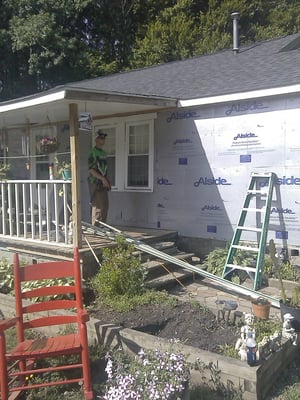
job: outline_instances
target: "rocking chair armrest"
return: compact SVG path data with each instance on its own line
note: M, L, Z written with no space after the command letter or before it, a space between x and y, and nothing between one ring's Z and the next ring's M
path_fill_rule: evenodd
M89 321L89 316L88 311L84 309L80 309L79 311L78 309L78 313L79 319L81 323L85 323Z
M5 320L0 320L0 333L1 333L10 328L16 325L19 319L18 317L12 317L14 318L3 319Z

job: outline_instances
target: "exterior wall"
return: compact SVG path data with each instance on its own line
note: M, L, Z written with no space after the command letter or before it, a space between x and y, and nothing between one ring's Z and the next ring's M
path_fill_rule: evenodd
M300 246L299 224L300 212L300 131L299 121L300 96L291 95L275 99L259 99L227 104L176 110L159 114L155 124L155 150L154 189L153 193L111 193L110 202L109 223L123 226L127 225L177 230L183 236L226 241L231 240L234 228L239 216L249 182L251 172L275 172L279 178L276 184L276 203L271 212L269 239L274 238L277 243L287 239L289 245Z

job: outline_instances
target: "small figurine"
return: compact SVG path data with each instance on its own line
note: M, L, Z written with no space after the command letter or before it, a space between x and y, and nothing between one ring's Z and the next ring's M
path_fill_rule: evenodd
M278 331L275 331L273 335L270 336L270 347L272 352L276 352L280 350L281 346L281 341L282 333Z
M241 328L241 335L239 339L238 339L236 343L235 348L237 350L241 360L247 360L247 341L249 333L251 333L251 337L255 340L255 329L253 325L254 323L254 315L251 313L244 313L244 320L245 324ZM259 359L258 352L257 350L256 358L257 360Z
M295 333L295 329L292 326L291 322L294 318L294 316L289 313L287 313L283 315L283 319L284 319L282 331L282 336L291 340L293 345L297 345L297 333Z
M243 361L247 361L247 347L246 342L242 342L238 350L238 354L242 362Z

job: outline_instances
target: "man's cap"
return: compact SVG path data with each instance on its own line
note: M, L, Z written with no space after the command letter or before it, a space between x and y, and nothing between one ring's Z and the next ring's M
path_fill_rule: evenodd
M97 137L104 137L104 139L107 135L107 133L106 133L100 129L97 131Z

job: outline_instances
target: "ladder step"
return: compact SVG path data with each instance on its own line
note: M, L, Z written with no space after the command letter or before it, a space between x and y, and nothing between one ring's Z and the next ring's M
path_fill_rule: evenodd
M266 173L257 173L253 172L252 174L251 172L251 177L254 178L270 178L274 175L273 174L272 172Z
M257 194L265 196L267 196L268 192L264 190L257 190L251 189L253 190L249 190L248 189L247 194L253 194L253 195Z
M258 232L262 232L262 228L250 227L241 226L237 226L236 229L241 230L249 231Z
M244 270L248 272L256 272L256 268L253 267L241 266L233 264L227 264L226 266L227 268L231 268L231 270L237 269L240 270ZM230 272L229 270L228 272Z
M251 207L253 208L242 208L242 211L258 212L262 212L260 213L266 212L266 209L265 208L257 209L259 208L255 208Z
M241 250L251 251L255 252L259 252L259 248L255 247L246 246L238 245L233 245L230 247L235 248Z

